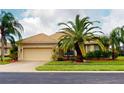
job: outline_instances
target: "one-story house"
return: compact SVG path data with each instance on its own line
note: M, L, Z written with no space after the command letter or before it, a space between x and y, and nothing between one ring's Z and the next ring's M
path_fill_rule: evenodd
M47 35L42 33L37 35L36 35L26 38L22 40L20 45L18 47L18 60L33 61L48 61L52 60L52 56L53 50L57 44L59 40L59 38L63 35L60 33L56 33L51 35ZM86 42L86 50L87 52L91 51L98 50L97 44L93 42Z

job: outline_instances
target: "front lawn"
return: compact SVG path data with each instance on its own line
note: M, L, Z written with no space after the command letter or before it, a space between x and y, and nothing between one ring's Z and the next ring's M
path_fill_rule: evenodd
M97 61L99 62L94 61L90 61L87 63L79 63L68 61L69 62L63 61L53 61L46 64L45 65L36 67L36 70L41 71L124 71L124 61L122 60L123 58L121 57L116 60L114 61L111 60L109 61Z
M1 65L9 64L11 62L5 61L4 62L0 62L0 66Z
M10 60L11 62L11 58L9 57L4 57L4 61L2 63L0 60L0 65L3 65L11 63ZM0 59L1 61L1 57Z

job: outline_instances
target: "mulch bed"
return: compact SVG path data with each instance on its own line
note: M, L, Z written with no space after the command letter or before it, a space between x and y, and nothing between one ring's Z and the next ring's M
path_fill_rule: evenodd
M85 60L94 61L114 61L112 59L108 58L93 58L91 59L87 59Z
M119 61L124 61L124 60L120 60L116 59L115 60L109 59L87 59L82 62L87 63L91 61L100 62L106 62ZM73 61L78 64L83 63L81 62ZM67 63L69 61L68 59Z

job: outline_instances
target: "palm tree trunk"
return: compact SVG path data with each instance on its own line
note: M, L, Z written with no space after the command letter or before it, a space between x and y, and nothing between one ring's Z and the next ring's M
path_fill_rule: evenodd
M75 47L77 54L77 56L76 61L79 62L83 62L83 57L80 49L78 43L77 44L76 42Z
M115 58L115 56L114 45L112 45L112 60L116 59Z
M3 63L4 59L4 43L3 36L1 36L1 60Z

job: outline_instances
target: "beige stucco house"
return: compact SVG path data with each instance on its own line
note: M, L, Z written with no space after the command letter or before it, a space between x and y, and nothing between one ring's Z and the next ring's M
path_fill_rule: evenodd
M52 35L49 36L45 34L41 33L41 34L36 35L26 38L22 40L20 45L18 47L18 60L33 61L48 61L52 60L52 56L53 50L57 44L57 43L59 40L59 38L63 35L60 33L56 33ZM86 50L87 52L92 51L93 51L99 47L95 48L97 47L96 46L96 43L92 42L86 42Z

